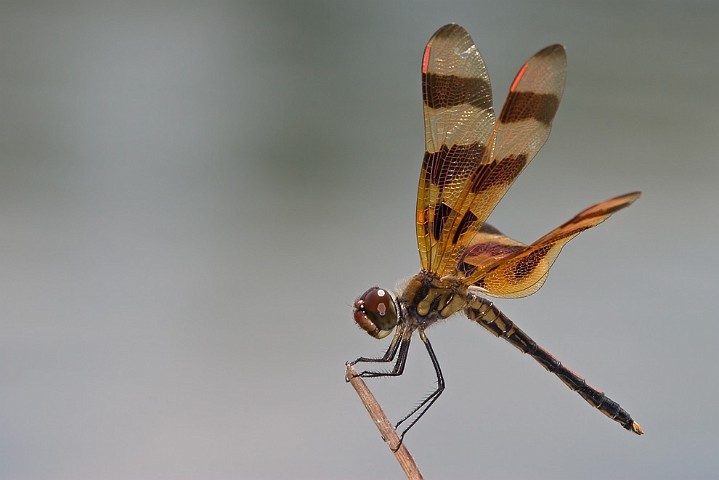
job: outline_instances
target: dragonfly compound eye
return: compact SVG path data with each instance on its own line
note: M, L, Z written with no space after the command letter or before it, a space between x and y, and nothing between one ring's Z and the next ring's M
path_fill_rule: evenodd
M397 313L394 300L389 291L378 287L372 287L359 297L354 304L354 319L359 326L373 337L381 339L389 335L397 324Z

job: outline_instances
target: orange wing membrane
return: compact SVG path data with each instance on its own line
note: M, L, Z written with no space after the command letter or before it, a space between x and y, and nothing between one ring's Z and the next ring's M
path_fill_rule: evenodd
M476 172L486 152L495 124L490 81L484 62L469 34L461 26L450 24L438 30L431 38L425 49L422 64L422 85L426 149L420 175L417 203L417 237L422 269L430 272L443 273L441 262L445 249L450 248L450 222L461 221L455 208L459 208L460 199L466 195L465 191L470 179Z
M421 271L407 281L395 297L387 290L376 286L367 290L354 302L354 319L359 327L378 340L395 332L387 351L381 358L361 357L350 363L395 363L391 370L365 370L357 375L364 377L398 376L403 373L412 336L417 332L429 355L437 375L437 388L394 425L406 425L401 437L421 418L444 391L445 381L426 332L430 326L459 312L531 357L593 406L628 430L640 435L644 431L621 406L561 362L516 325L491 302L480 295L499 297L522 297L536 292L546 280L549 271L564 245L583 231L601 223L614 213L634 202L641 195L636 191L591 206L529 245L510 238L485 222L506 191L547 140L565 86L566 56L562 45L553 45L540 50L524 64L514 79L499 117L495 117L489 77L483 60L469 34L461 26L450 24L439 29L431 38L425 48L421 66L425 137L425 152L420 173L416 211L416 229Z
M463 250L470 244L491 212L513 182L546 141L562 94L566 75L566 58L563 46L554 45L541 50L523 66L513 82L508 98L497 123L492 106L490 81L484 63L469 34L458 25L449 25L440 29L430 40L425 50L422 66L426 150L420 175L417 206L417 236L422 268L439 276L456 275Z
M460 264L460 269L466 276L465 283L473 284L486 294L496 297L521 297L531 295L541 287L545 280L551 267L564 245L584 230L600 224L615 212L630 205L641 195L638 191L610 199L588 208L528 246L524 245L496 232L491 234L482 229L474 238L474 243L465 249Z

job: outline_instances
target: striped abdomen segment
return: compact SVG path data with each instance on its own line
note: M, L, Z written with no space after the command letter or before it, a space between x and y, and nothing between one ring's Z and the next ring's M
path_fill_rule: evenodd
M531 356L547 370L553 373L571 389L575 391L591 405L597 408L608 417L618 422L626 429L638 434L644 433L639 424L634 421L628 412L602 392L589 385L584 379L566 367L550 353L540 346L489 301L470 292L468 296L468 306L464 309L467 317L483 326L497 337L502 337L521 351Z

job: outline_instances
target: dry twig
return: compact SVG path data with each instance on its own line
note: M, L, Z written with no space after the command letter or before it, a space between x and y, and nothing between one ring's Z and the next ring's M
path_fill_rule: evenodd
M352 366L348 364L346 368L345 378L355 389L373 421L379 430L383 439L388 445L407 476L409 480L423 479L421 474L411 455L383 411L381 407L361 377L357 376L357 373Z

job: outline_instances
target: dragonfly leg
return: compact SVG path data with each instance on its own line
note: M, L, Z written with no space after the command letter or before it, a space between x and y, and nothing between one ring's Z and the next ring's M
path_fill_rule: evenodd
M570 369L566 367L548 351L536 343L532 338L519 328L503 313L489 301L471 292L468 295L468 305L464 310L469 319L477 322L496 336L503 338L521 351L531 356L547 370L553 373L572 390L576 392L591 405L599 410L608 417L616 421L626 429L641 435L643 432L639 424L633 420L630 414L617 403L589 384L580 376Z
M420 338L424 343L433 365L437 376L437 388L409 413L395 424L395 429L418 412L416 416L400 435L401 441L404 436L417 422L427 411L443 392L445 388L445 382L438 361L430 343L423 329L419 329Z
M407 355L409 349L412 332L405 329L398 328L387 350L383 356L379 358L360 357L352 362L347 363L352 366L358 363L363 362L386 363L392 362L397 357L394 367L391 371L364 371L356 375L358 376L368 378L387 376L397 376L402 375L406 363Z

